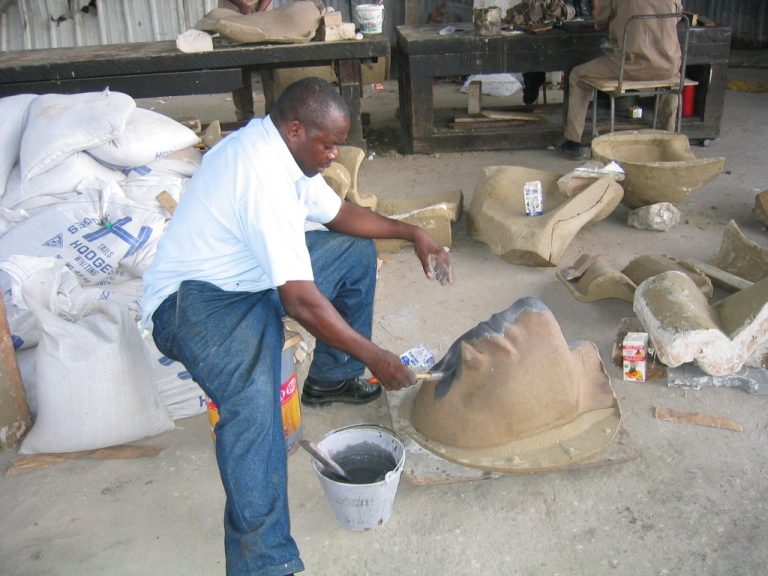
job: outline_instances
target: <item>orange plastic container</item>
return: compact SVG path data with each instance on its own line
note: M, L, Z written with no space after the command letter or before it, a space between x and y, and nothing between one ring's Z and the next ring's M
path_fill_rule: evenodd
M286 330L285 335L285 342L281 356L281 375L280 398L282 422L287 451L289 455L297 451L301 438L301 415L298 380L295 366L294 351L295 346L302 340L299 334ZM215 427L220 418L218 408L212 399L206 397L207 412L212 436L215 440Z

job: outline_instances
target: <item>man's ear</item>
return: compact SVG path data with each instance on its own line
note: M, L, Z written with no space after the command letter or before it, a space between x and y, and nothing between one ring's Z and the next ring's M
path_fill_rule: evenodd
M301 138L304 132L304 128L300 121L294 120L289 122L285 130L285 134L289 141L294 142Z

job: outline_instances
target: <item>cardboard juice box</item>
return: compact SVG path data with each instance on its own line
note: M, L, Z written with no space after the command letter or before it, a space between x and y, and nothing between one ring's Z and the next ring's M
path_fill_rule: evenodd
M648 339L647 333L633 332L628 332L623 341L623 379L627 381L644 382L646 378Z

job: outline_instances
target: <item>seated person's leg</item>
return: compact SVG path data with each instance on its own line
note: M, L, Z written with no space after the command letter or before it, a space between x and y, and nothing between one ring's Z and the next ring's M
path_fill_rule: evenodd
M523 91L523 103L526 105L532 105L537 101L540 89L546 79L546 72L526 72L522 74L524 80Z

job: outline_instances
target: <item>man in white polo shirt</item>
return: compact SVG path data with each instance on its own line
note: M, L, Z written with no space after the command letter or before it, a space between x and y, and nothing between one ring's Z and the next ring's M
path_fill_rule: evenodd
M286 486L286 456L279 401L280 359L283 342L282 316L290 315L318 339L301 400L315 406L338 402L363 403L379 397L382 388L361 378L366 366L387 390L411 385L414 376L395 355L370 342L376 274L376 252L371 238L398 238L411 241L428 279L435 276L434 266L451 278L447 253L422 230L340 200L319 174L337 157L337 146L346 140L350 120L346 103L331 85L317 78L306 78L285 89L268 117L254 120L210 149L190 183L144 277L143 324L151 329L159 350L182 363L219 408L220 420L216 428L217 459L227 499L225 513L225 546L228 576L283 575L304 569L290 531ZM305 232L305 221L324 224L330 230Z

